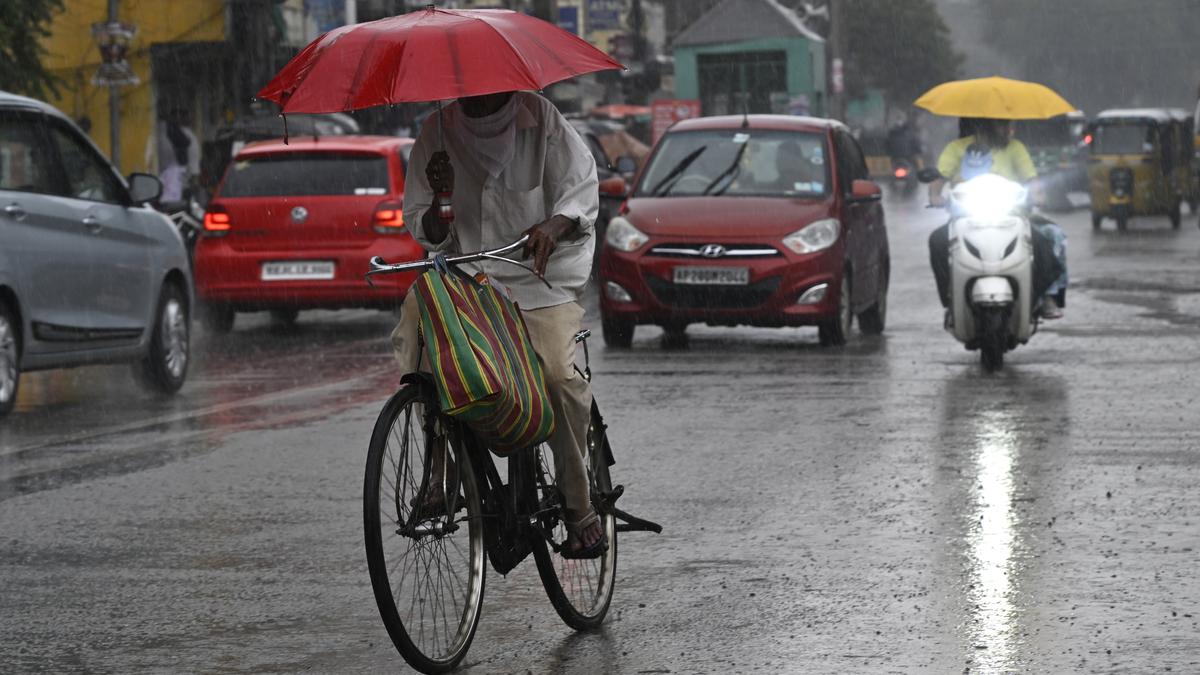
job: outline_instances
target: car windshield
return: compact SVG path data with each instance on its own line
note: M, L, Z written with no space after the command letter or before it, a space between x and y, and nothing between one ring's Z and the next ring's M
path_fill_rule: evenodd
M1153 151L1152 128L1146 125L1134 123L1126 124L1101 124L1096 127L1092 147L1092 153L1100 155L1139 154Z
M237 161L230 166L220 191L222 197L301 196L324 195L380 195L388 193L389 183L388 165L385 157L377 155L323 153L295 153L254 157Z
M830 184L824 136L818 133L729 129L669 133L662 141L639 184L636 196L718 196L814 197L826 194Z

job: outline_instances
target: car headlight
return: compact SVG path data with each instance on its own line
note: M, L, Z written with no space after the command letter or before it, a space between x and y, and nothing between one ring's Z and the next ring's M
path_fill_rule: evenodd
M611 219L607 227L605 239L608 245L623 252L634 252L649 241L648 236L636 228L625 218L618 216Z
M837 241L840 233L840 222L836 219L830 218L816 221L787 236L783 240L784 245L794 252L800 254L812 253L829 248Z

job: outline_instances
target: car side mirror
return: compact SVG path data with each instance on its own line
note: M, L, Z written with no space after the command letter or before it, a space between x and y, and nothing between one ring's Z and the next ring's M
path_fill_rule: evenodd
M131 199L135 205L143 205L157 200L162 195L162 182L155 176L144 173L134 173L129 176L129 191Z
M615 167L618 173L624 174L634 174L637 170L637 162L632 156L625 155L618 158Z
M877 184L869 180L856 179L852 182L850 198L853 201L878 201L881 197L881 189Z
M930 167L919 170L917 174L918 181L922 183L931 183L943 177L941 176L939 171L935 168Z
M626 197L628 192L628 184L622 176L613 176L599 182L599 194L611 197L622 198Z

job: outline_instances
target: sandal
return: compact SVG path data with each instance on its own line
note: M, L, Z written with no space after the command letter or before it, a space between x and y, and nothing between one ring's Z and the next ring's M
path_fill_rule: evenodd
M563 522L568 532L567 540L563 544L559 552L560 556L566 559L594 559L602 556L608 550L608 542L607 533L601 528L599 537L592 545L584 547L580 544L584 531L601 522L595 511L590 511L588 515L578 521L569 521L564 517Z

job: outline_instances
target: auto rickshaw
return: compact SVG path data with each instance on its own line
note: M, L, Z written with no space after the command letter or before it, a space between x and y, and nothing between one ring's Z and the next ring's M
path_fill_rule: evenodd
M1199 196L1192 161L1194 146L1190 117L1181 111L1165 109L1126 109L1103 111L1089 125L1090 155L1088 172L1093 228L1099 230L1104 217L1114 218L1118 231L1125 231L1130 217L1146 215L1167 215L1174 229L1181 225L1181 204L1186 201L1194 208Z

